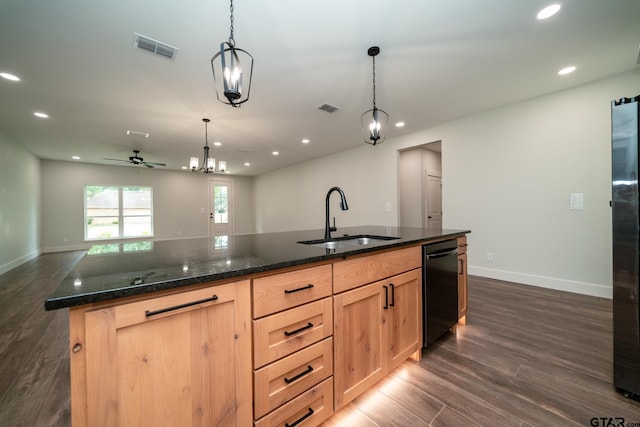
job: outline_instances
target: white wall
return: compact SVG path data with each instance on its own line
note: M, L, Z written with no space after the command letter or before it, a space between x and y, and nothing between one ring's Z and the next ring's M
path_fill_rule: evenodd
M42 160L42 200L44 215L42 223L42 247L44 252L84 248L90 247L91 242L85 242L83 223L84 219L83 190L86 184L107 185L143 185L153 187L154 203L154 240L161 240L209 236L208 180L212 176L198 173L120 166L113 166L46 160ZM252 195L252 178L224 176L223 179L233 180L235 199L235 230L237 234L254 232L253 202Z
M40 253L39 246L40 199L40 163L39 159L7 138L0 134L0 274L5 272L35 257Z
M262 232L298 229L322 228L324 217L324 197L328 188L336 184L345 190L351 210L344 212L337 210L337 202L331 204L339 225L394 225L398 223L396 191L398 183L397 161L398 150L442 140L443 197L444 228L470 229L469 272L473 274L611 298L611 217L608 203L610 196L610 100L640 94L640 70L476 115L402 137L390 139L380 146L372 147L364 144L358 148L257 177L254 182L257 229ZM584 193L584 211L569 211L570 193ZM385 213L385 201L392 201L393 212ZM495 260L487 262L486 253L492 252Z
M335 185L344 190L349 207L346 212L339 209L339 198L337 194L332 194L331 205L331 215L336 217L337 228L364 224L373 225L396 225L398 220L397 211L398 196L395 174L398 152L378 148L383 146L377 147L368 146L349 150L330 156L299 164L254 178L254 191L256 215L256 231L267 232L309 229L324 229L325 219L325 198L328 190ZM385 203L390 202L391 212L385 212Z

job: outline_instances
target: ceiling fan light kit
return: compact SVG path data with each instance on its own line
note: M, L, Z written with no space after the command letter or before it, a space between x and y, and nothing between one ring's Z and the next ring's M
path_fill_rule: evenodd
M365 143L370 144L374 146L385 141L388 124L388 114L384 111L378 108L376 104L376 85L375 62L375 58L380 52L380 47L374 46L368 49L367 54L372 57L373 65L373 108L364 112L361 117L361 123L363 135Z
M220 50L211 58L211 63L217 99L223 103L235 107L239 107L245 102L249 100L250 89L251 85L253 64L253 56L244 50L236 47L234 36L234 31L233 0L230 0L230 35L228 41L220 43Z
M142 165L148 168L153 168L156 166L166 166L166 163L152 162L145 162L143 158L139 156L140 150L134 150L133 151L134 155L129 157L129 159L127 160L122 159L104 158L104 160L117 161L130 163L136 165Z

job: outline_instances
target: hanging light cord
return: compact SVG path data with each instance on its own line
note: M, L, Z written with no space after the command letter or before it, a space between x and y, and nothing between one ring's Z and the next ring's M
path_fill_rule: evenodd
M376 108L376 80L375 75L376 77L375 70L375 56L376 55L372 56L373 62L373 105L374 111Z
M233 4L233 0L231 0L230 3L230 31L229 44L232 48L235 47L234 32L234 18L233 13L234 9Z
M208 147L208 121L209 120L205 121L205 146ZM206 162L206 159L205 160Z

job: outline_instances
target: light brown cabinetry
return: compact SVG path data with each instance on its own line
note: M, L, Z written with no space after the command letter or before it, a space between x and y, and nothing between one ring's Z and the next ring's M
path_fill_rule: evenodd
M467 236L457 237L458 255L458 313L459 323L466 324L467 308L467 302L468 298L467 291Z
M254 322L254 416L256 426L278 426L293 425L316 426L328 418L333 412L333 349L332 270L331 263L253 279Z
M111 427L142 426L251 426L251 329L249 280L227 284L113 305L81 307L70 310L72 405L73 426Z
M420 356L422 331L422 284L420 264L421 247L414 247L351 260L334 264L334 289L352 288L359 280L368 280L377 276L370 271L377 271L379 275L392 273L396 275L334 295L334 352L335 411L341 408L385 376L387 372L412 355Z

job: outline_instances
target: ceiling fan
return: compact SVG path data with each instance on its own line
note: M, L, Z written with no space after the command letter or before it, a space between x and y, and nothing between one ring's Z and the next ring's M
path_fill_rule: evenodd
M149 162L145 162L143 158L138 156L141 150L133 150L134 155L130 156L128 160L120 159L104 158L104 160L117 161L130 163L136 165L143 165L149 168L153 168L156 166L166 166L166 164L164 163Z

